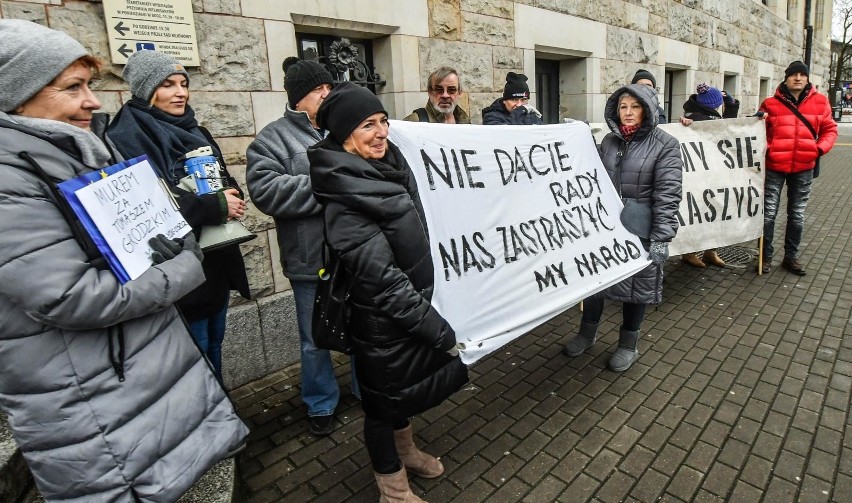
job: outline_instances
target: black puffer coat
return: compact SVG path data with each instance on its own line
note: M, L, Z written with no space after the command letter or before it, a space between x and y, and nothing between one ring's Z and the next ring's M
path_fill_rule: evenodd
M390 420L406 418L422 412L440 403L468 381L467 369L458 356L452 357L446 352L456 344L453 328L430 304L434 275L426 226L413 175L399 150L391 143L383 165L346 152L329 137L308 149L314 195L325 207L324 218L329 246L339 254L347 273L355 277L351 296L353 310L350 325L354 337L355 364L365 412L368 416Z
M656 92L647 86L633 84L621 88L611 95L605 107L605 119L611 131L601 142L600 153L602 161L612 181L622 198L631 198L651 203L653 219L650 240L641 240L647 249L651 241L669 242L675 237L678 226L677 212L682 196L682 162L679 143L674 137L656 127L658 119ZM662 293L662 268L652 264L638 273L595 295L595 297L640 304L660 303ZM630 141L625 141L619 130L618 103L623 93L633 94L644 106L644 121ZM619 164L619 152L624 152Z

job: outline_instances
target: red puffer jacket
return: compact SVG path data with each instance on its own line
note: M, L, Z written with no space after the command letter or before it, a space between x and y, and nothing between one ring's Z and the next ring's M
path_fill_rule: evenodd
M798 110L811 124L818 133L819 139L815 141L810 131L794 113L778 99L786 99L780 87L776 91L775 96L764 100L759 109L768 114L766 127L768 148L766 158L767 169L779 172L792 173L813 169L818 155L825 155L833 146L837 137L837 126L831 115L831 108L825 96L813 91L810 85L806 89L807 94L798 106Z

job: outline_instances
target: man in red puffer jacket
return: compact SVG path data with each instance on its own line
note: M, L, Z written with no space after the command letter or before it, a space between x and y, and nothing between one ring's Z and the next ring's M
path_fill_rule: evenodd
M837 137L837 126L832 117L830 105L826 97L818 93L809 82L809 69L802 61L793 61L785 71L785 80L778 87L774 96L763 101L759 109L768 115L766 121L767 144L764 201L764 228L763 273L769 273L773 250L772 245L775 221L784 184L788 183L788 214L782 267L795 274L802 276L807 273L797 257L798 248L803 234L804 213L808 201L816 163L819 157L827 153L833 146ZM795 109L809 124L805 123L794 111Z

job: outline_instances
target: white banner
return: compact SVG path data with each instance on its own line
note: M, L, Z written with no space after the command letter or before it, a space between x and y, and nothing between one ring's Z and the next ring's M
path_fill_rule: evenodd
M581 122L547 126L509 126L447 125L392 121L390 138L402 151L416 177L427 220L435 270L435 290L432 303L456 330L458 341L466 345L461 358L469 364L490 353L590 295L636 273L650 263L639 239L624 229L619 220L622 204L599 158L589 126Z
M683 197L679 210L680 229L670 246L670 254L675 255L741 243L761 237L763 229L764 162L766 147L765 124L763 120L751 117L747 118L693 122L689 127L676 123L658 126L673 136L681 143L681 153L684 161L683 184ZM598 143L608 131L605 124L592 124Z

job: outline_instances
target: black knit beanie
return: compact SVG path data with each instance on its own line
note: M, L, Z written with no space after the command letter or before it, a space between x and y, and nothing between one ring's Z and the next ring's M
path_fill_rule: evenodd
M790 64L785 71L785 80L795 73L802 73L809 77L809 71L808 66L801 61L798 60L791 63Z
M386 110L378 98L369 90L351 82L343 82L334 88L323 101L318 110L316 118L317 124L320 128L328 130L333 140L342 145L359 124L372 115L379 112L387 114Z
M509 72L506 77L506 82L503 95L503 100L524 98L528 100L530 93L529 87L526 82L529 78L523 74L517 74L513 72Z
M284 60L282 67L285 73L285 79L284 86L288 96L288 101L291 109L295 109L296 104L317 86L324 84L328 84L333 85L333 78L326 68L316 62L301 60L295 57L289 57Z
M652 84L652 87L656 88L656 80L653 74L648 71L644 69L641 69L636 71L631 81L631 84L636 84L639 80L646 79L650 80Z

